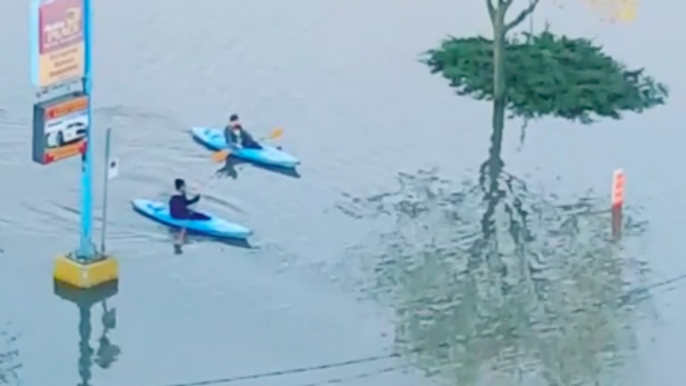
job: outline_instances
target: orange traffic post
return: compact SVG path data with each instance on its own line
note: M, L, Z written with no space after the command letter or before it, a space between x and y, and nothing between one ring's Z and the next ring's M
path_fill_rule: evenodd
M615 239L621 238L622 218L622 210L624 201L625 179L624 173L622 169L618 169L614 171L612 186L611 200L612 206L611 205L612 219L612 234Z

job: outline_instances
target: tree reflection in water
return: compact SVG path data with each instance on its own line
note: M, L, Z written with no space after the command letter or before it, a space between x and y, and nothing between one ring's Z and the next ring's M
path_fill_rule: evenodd
M523 181L505 172L500 155L500 138L494 136L488 160L481 167L478 182L464 181L460 188L440 178L436 171L423 171L412 175L400 174L400 191L364 199L354 199L355 207L346 206L344 210L357 216L380 215L393 221L392 232L381 234L380 243L368 243L358 251L374 277L374 285L365 292L394 309L397 320L395 343L399 352L428 374L446 377L450 384L465 385L601 385L622 384L613 371L624 362L635 346L635 335L632 323L636 318L636 302L623 302L632 287L627 278L631 273L643 275L644 265L629 258L626 250L610 241L609 218L604 200L581 199L570 205L557 205L555 197L531 192ZM625 238L641 235L643 226L628 224ZM370 250L381 251L372 259Z

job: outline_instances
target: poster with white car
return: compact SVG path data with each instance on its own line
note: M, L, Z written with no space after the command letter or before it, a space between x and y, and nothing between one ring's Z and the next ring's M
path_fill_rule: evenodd
M80 154L85 153L89 122L87 111L89 100L87 95L80 93L71 94L40 103L34 105L33 161L45 165Z

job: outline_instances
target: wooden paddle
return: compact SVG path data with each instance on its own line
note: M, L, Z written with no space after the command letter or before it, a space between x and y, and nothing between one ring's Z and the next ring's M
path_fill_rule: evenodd
M228 150L222 150L216 152L212 154L212 161L219 163L224 162L229 156L231 152ZM256 142L260 142L266 140L278 139L280 137L284 134L284 129L280 127L276 127L270 135L260 139Z

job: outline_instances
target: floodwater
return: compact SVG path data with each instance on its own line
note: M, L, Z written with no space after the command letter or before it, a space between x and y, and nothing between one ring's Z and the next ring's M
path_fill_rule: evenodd
M546 327L567 332L540 336L514 328L506 343L492 338L455 338L482 325L479 305L448 315L402 305L397 299L405 294L430 305L445 267L429 264L412 280L391 275L381 266L375 278L349 266L359 260L371 266L375 257L362 255L377 223L349 217L337 209L344 195L367 196L396 189L396 173L438 168L441 177L456 181L478 178L478 166L488 157L490 105L455 96L442 79L430 76L416 58L448 34L488 33L484 2L357 0L267 2L256 0L182 2L174 0L95 2L95 71L96 181L102 179L102 134L108 125L114 129L114 154L121 159L121 176L110 184L108 249L121 260L119 291L105 302L80 307L53 294L52 257L75 248L78 240L79 162L75 159L48 166L33 165L30 154L32 89L29 84L28 3L17 0L0 1L0 175L3 179L0 206L0 385L215 385L228 384L298 386L339 382L349 385L419 385L439 381L473 385L676 384L686 382L686 369L678 362L686 347L685 312L677 300L685 291L679 280L660 287L649 287L686 273L681 228L686 187L680 143L686 142L681 126L684 85L678 31L686 5L675 0L641 4L638 21L630 25L607 25L589 10L569 2L564 10L545 4L535 18L535 29L547 22L560 31L594 37L612 54L634 66L642 66L672 88L671 104L642 115L586 127L547 119L530 124L522 147L518 122L509 123L502 154L508 172L527 182L529 191L566 202L582 197L607 198L612 171L619 166L627 172L627 205L642 228L606 260L583 259L569 271L589 280L573 286L564 278L548 280L553 303L564 303L575 296L585 307L563 310L564 318L547 320ZM170 192L173 178L185 177L191 185L204 186L216 168L207 151L191 141L187 131L192 125L221 125L233 111L240 113L246 126L258 136L280 125L286 131L278 143L304 161L297 179L241 164L236 177L216 180L208 189L201 208L252 227L256 233L250 250L197 239L176 256L168 231L130 211L131 198L162 198ZM608 252L596 238L564 245ZM630 303L634 311L602 302L643 293ZM434 349L448 343L450 353L427 350L426 341L433 339ZM491 359L501 354L515 359L500 367ZM613 356L611 361L583 361L594 355ZM507 312L512 320L524 320L519 309ZM604 317L583 317L591 306ZM589 220L588 230L601 232L598 223ZM569 375L582 368L583 383ZM447 328L466 320L471 328ZM545 347L563 347L546 353Z

